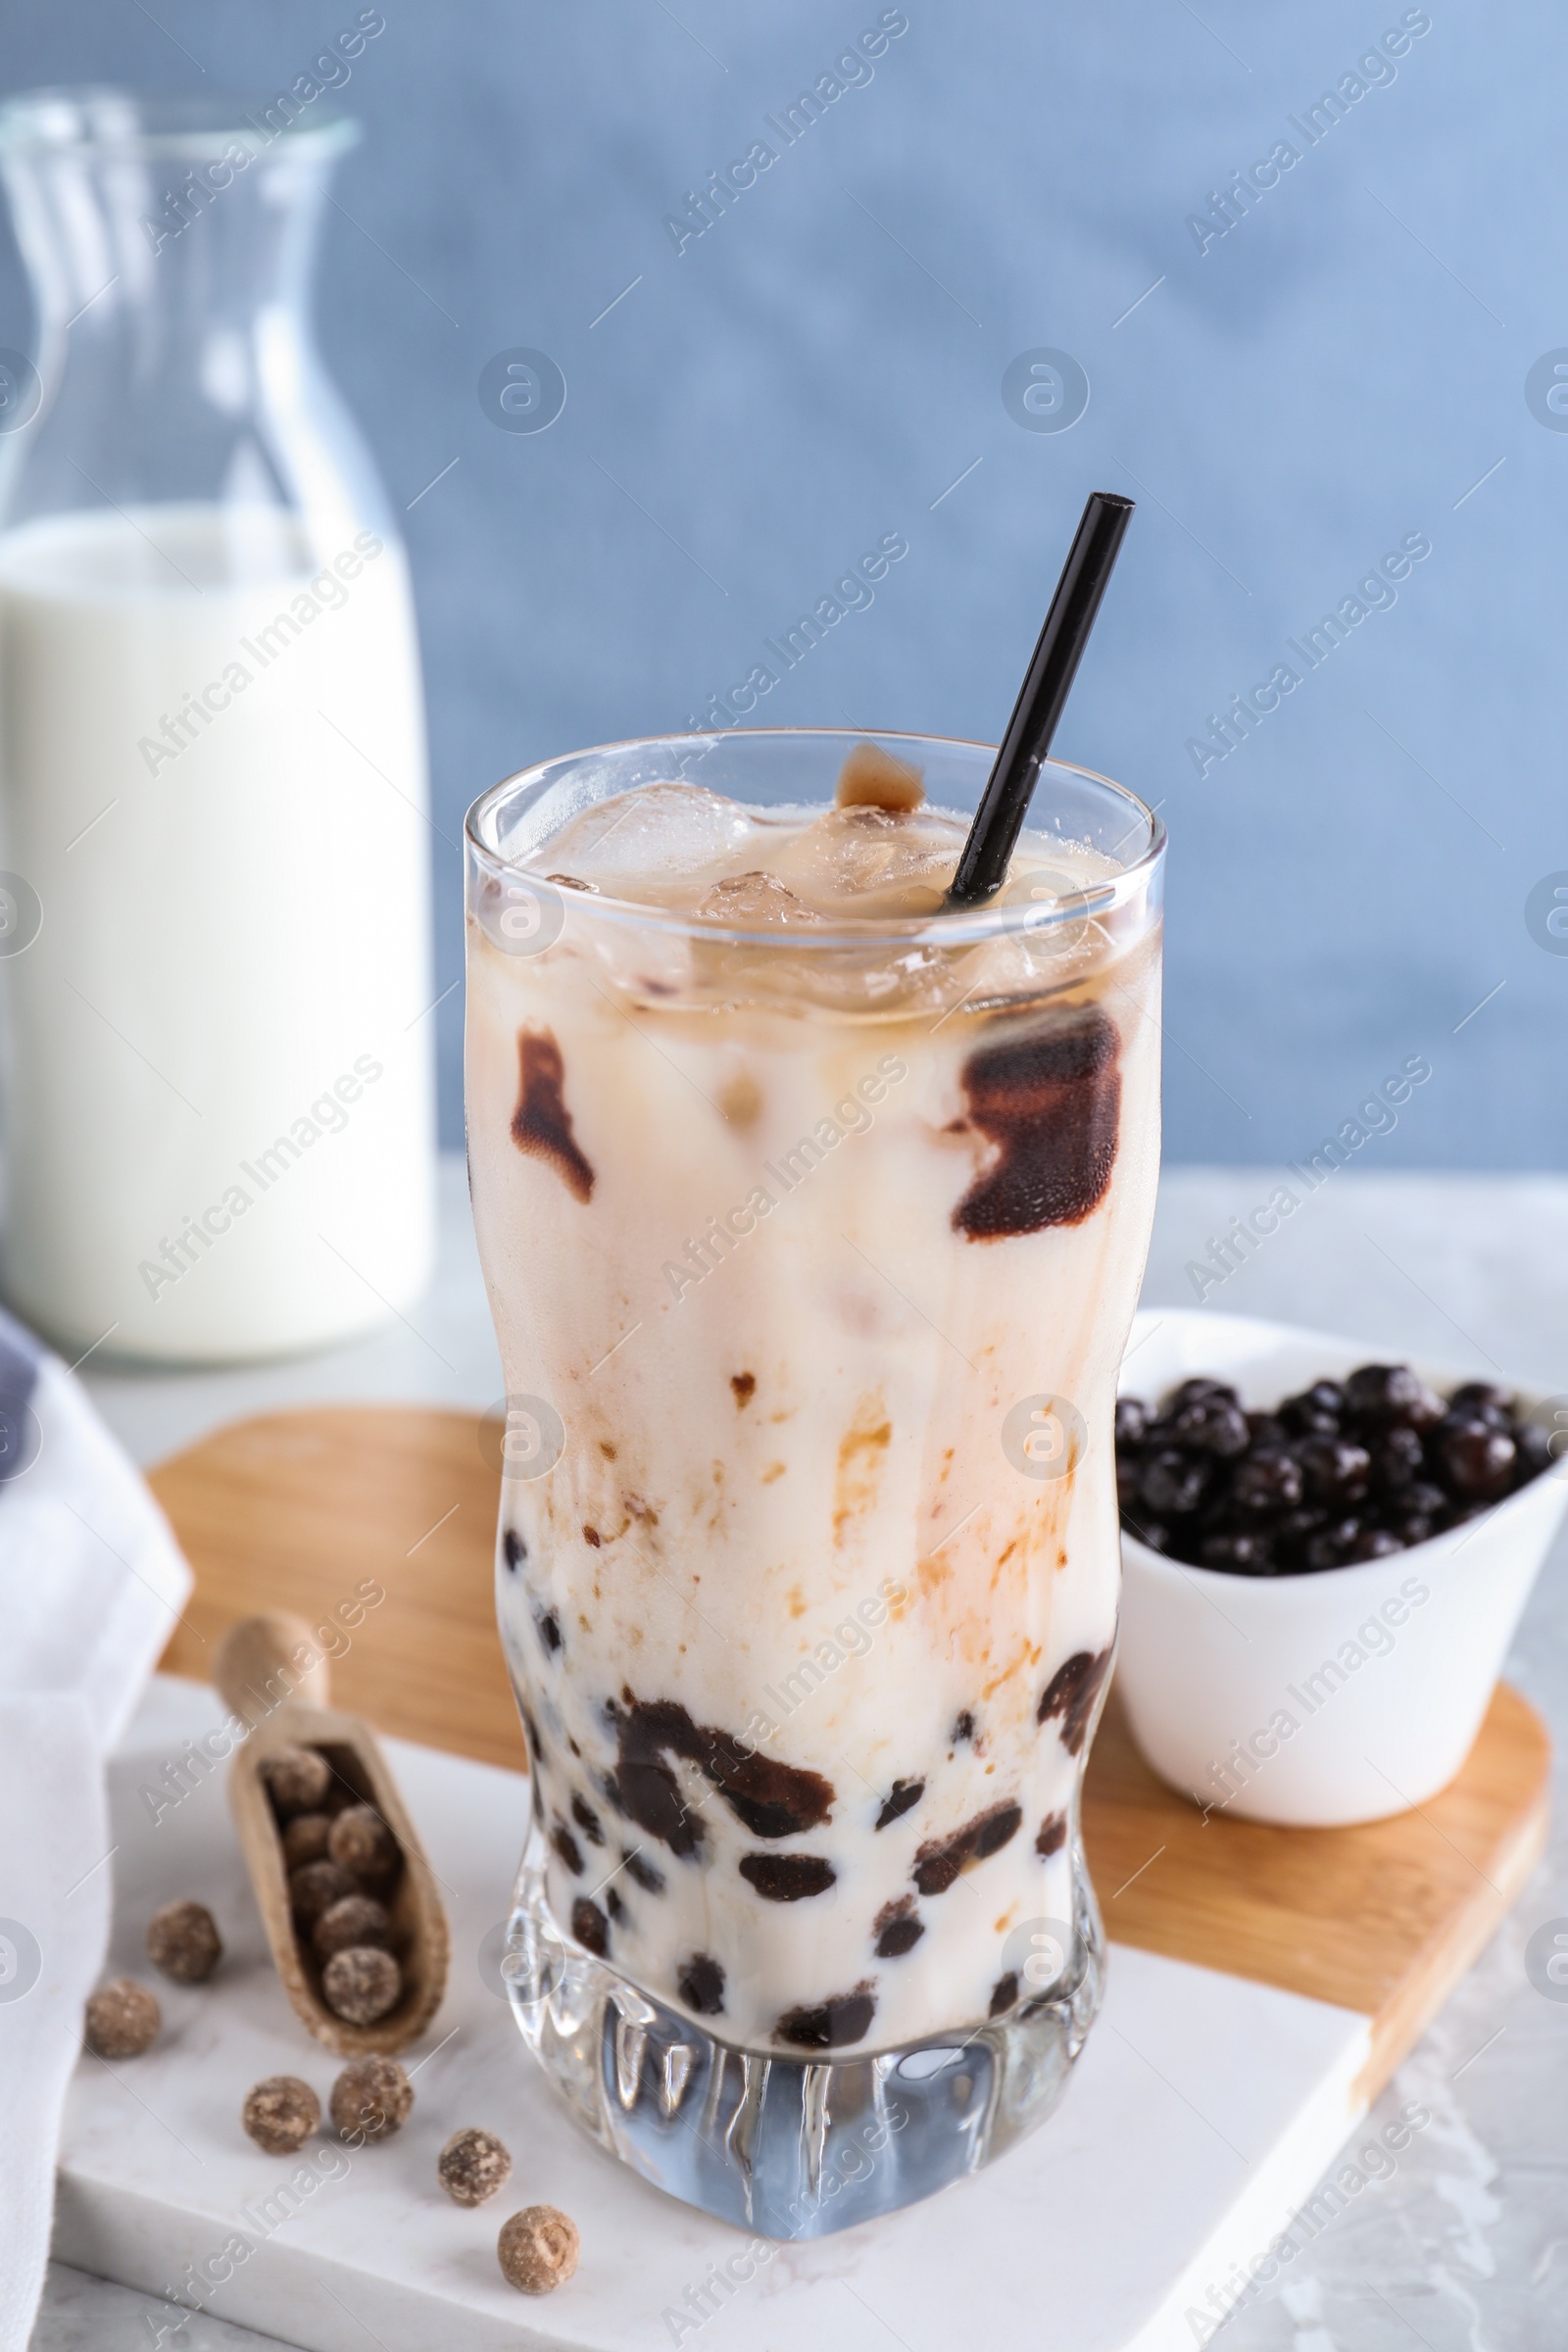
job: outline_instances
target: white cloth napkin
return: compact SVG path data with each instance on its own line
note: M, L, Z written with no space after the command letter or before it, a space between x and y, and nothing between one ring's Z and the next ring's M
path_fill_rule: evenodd
M126 1723L192 1586L191 1573L151 1494L73 1376L10 1318L0 1312L0 2352L26 2352L48 2258L56 2154L68 2082L80 2051L83 2004L99 1977L108 1936L113 1867L104 1782L104 1757Z

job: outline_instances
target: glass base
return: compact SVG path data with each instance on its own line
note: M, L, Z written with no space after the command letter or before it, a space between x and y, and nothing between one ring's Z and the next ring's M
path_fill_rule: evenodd
M1075 1929L1069 1966L1055 1982L984 2026L935 2035L906 2048L820 2061L725 2045L683 2015L655 2001L560 1931L547 1906L536 1832L516 1886L500 1971L522 2035L575 2118L602 2146L665 2192L741 2229L780 2241L821 2237L919 2201L991 2162L1037 2128L1054 2107L1101 2003L1104 1949L1098 1912L1081 1855L1074 1854Z

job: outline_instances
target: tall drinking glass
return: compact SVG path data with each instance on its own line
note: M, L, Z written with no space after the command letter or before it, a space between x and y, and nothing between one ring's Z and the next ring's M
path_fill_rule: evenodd
M1084 770L1049 763L1007 897L979 911L886 911L897 822L845 816L847 911L816 915L752 867L808 859L852 736L761 730L617 745L535 766L484 795L467 818L467 1118L474 1219L510 1394L497 1572L499 1624L530 1747L534 1813L506 1965L523 2034L579 2119L607 2147L670 2193L772 2236L815 2236L913 2201L999 2155L1049 2113L1099 2005L1102 1945L1078 1834L1079 1788L1112 1656L1120 1566L1112 1428L1115 1380L1144 1266L1157 1176L1161 826L1127 791ZM877 738L923 776L930 808L966 817L993 755L965 742ZM699 915L659 902L697 826L723 881ZM565 845L599 839L597 881Z

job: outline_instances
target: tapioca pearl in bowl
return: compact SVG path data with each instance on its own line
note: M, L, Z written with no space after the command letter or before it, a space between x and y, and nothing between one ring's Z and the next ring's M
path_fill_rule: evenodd
M1459 1772L1483 1720L1511 1637L1568 1504L1568 1471L1555 1463L1568 1419L1556 1400L1522 1383L1504 1389L1543 1437L1532 1441L1549 1466L1493 1503L1480 1500L1450 1524L1387 1552L1294 1574L1253 1574L1176 1559L1123 1528L1124 1584L1116 1680L1134 1737L1149 1763L1172 1787L1208 1811L1298 1826L1336 1826L1386 1817L1425 1802ZM1123 1385L1143 1399L1163 1398L1186 1382L1207 1379L1233 1389L1250 1423L1280 1422L1288 1399L1298 1438L1331 1436L1313 1425L1312 1388L1343 1385L1368 1358L1365 1345L1292 1326L1193 1311L1161 1310L1138 1316L1127 1354ZM1461 1399L1467 1414L1486 1403L1461 1372L1425 1362L1403 1368L1438 1400L1438 1422L1417 1398L1414 1424L1390 1418L1389 1425L1436 1429ZM1350 1503L1328 1522L1339 1527L1355 1513Z

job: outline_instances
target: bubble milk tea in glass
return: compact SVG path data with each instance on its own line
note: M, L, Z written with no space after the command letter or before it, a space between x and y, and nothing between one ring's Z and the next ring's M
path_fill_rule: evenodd
M1126 790L1049 761L1000 897L976 911L942 905L992 753L936 739L761 731L619 745L544 763L487 793L468 815L466 1096L473 1215L509 1390L497 1579L499 1624L529 1743L534 1817L504 1969L524 2035L586 2128L638 2171L687 2201L776 2237L819 2234L910 2202L1002 2152L1050 2111L1099 2004L1101 1936L1078 1837L1079 1785L1113 1653L1119 1563L1112 1422L1116 1375L1145 1264L1157 1174L1161 827Z

